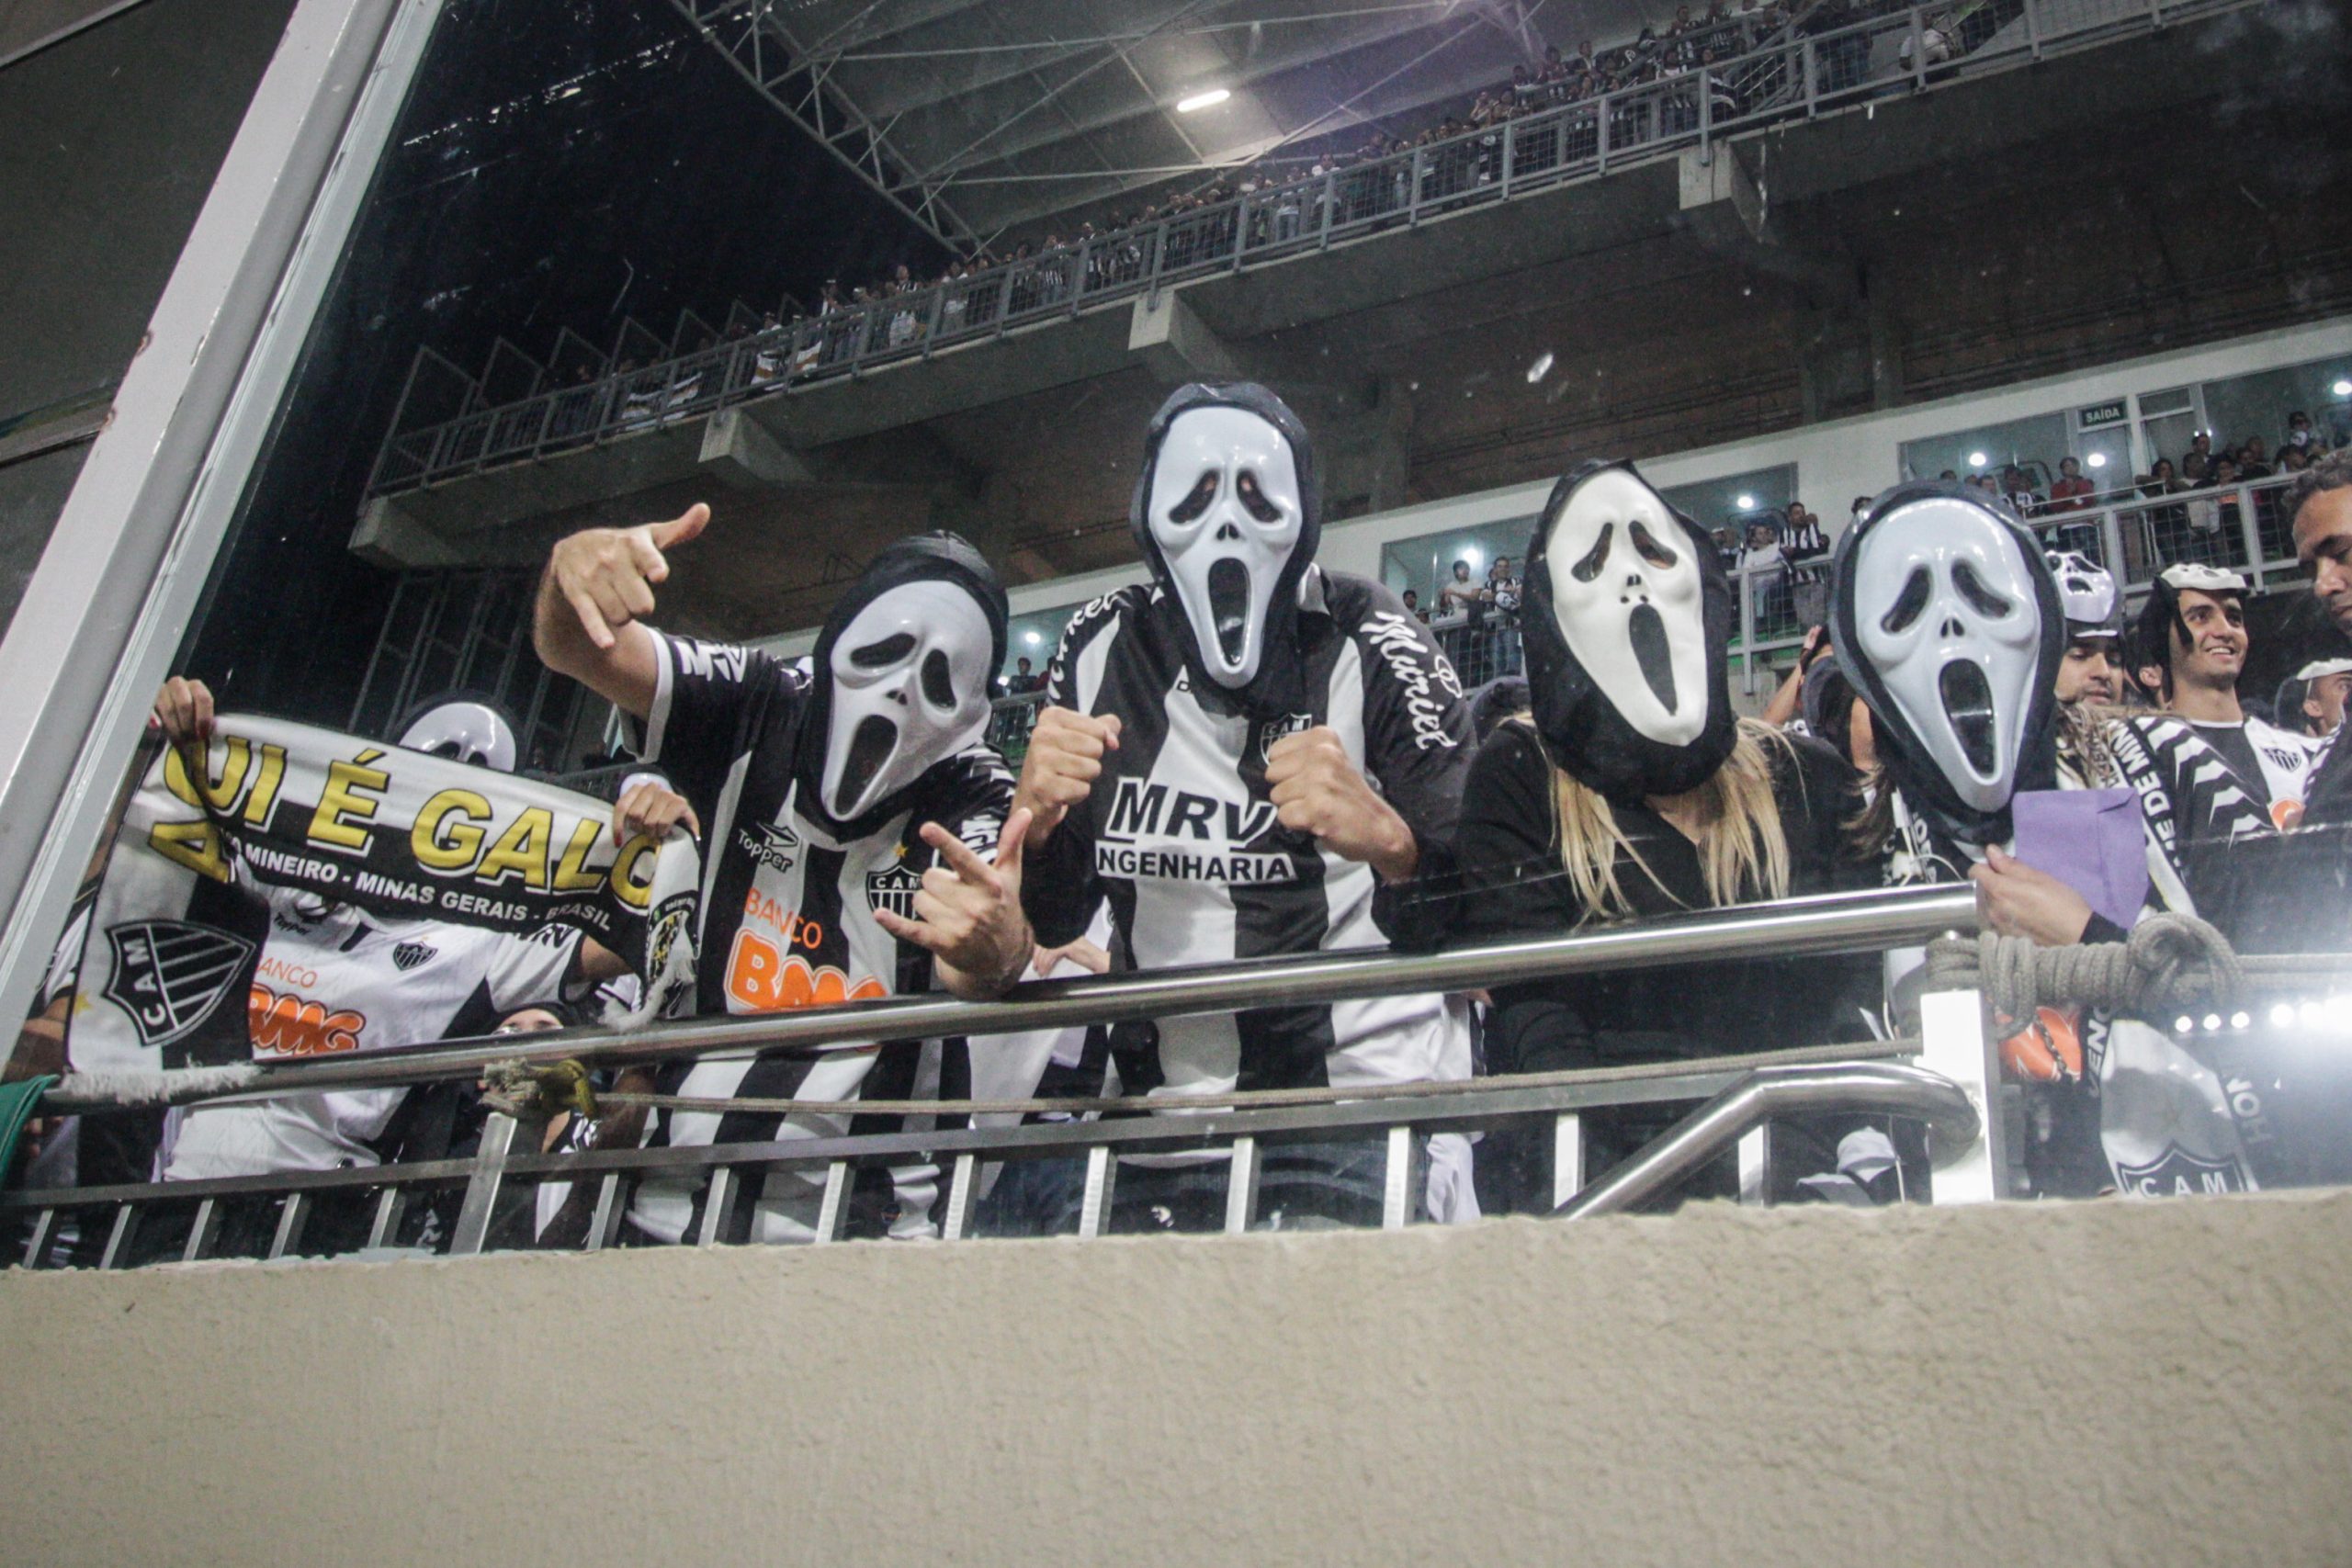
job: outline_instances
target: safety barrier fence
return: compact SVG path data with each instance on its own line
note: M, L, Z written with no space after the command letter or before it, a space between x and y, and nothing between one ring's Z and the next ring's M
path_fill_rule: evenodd
M1724 1041L1724 1056L1642 1067L1432 1085L1243 1094L1150 1108L1160 1114L707 1145L541 1152L537 1112L492 1113L471 1156L311 1173L0 1194L0 1222L30 1222L20 1266L52 1266L63 1229L73 1226L99 1267L124 1267L137 1256L141 1218L166 1211L188 1220L172 1260L208 1257L232 1205L273 1204L267 1257L299 1253L309 1215L322 1200L359 1199L370 1205L369 1247L394 1245L413 1202L459 1195L446 1249L454 1256L531 1242L523 1191L541 1181L593 1184L594 1209L579 1244L593 1250L615 1241L635 1181L662 1177L708 1180L693 1242L720 1243L738 1200L771 1172L807 1172L823 1181L813 1239L838 1241L858 1168L935 1162L947 1173L940 1230L950 1241L966 1236L986 1166L1047 1157L1084 1162L1080 1235L1102 1232L1121 1156L1207 1150L1230 1159L1226 1228L1252 1225L1261 1158L1283 1145L1376 1137L1385 1149L1384 1225L1409 1222L1421 1179L1419 1134L1549 1124L1555 1200L1570 1218L1635 1204L1736 1145L1743 1199L1768 1197L1772 1119L1828 1109L1925 1121L1935 1130L1933 1201L1979 1201L2001 1195L2008 1180L1994 1061L1975 991L1953 990L1923 998L1918 1039L1769 1052L1751 1041ZM67 1077L46 1094L43 1113L105 1115L132 1098L147 1108L273 1095L524 1077L571 1061L594 1067L747 1054L826 1056L885 1041L989 1036L1028 1031L1496 987L1542 978L1744 957L1790 959L1916 945L1975 922L1973 891L1950 886L1795 899L1540 939L1413 953L1372 949L1022 985L997 1002L918 996L781 1014L677 1021L632 1033L579 1030L412 1046L345 1058L314 1058L162 1075L152 1084ZM1612 1172L1587 1172L1582 1116L1606 1107L1695 1101L1701 1108Z
M1348 164L856 308L843 309L653 365L405 430L406 398L370 475L370 494L389 494L623 437L763 396L842 379L1166 288L1330 248L1483 203L1504 201L1695 145L1710 157L1719 138L1893 95L1914 92L2256 3L2261 0L1984 0L1976 4L1914 6L1517 118L1382 158Z

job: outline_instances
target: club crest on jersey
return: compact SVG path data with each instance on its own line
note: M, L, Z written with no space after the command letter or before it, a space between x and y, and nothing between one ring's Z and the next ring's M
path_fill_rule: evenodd
M864 879L869 907L877 911L887 911L907 919L914 919L914 899L922 885L921 874L900 860L886 870L870 874Z
M1259 726L1255 752L1261 766L1269 763L1271 750L1278 741L1289 736L1303 733L1314 726L1313 716L1308 714L1293 714L1283 717L1266 721Z
M147 920L115 926L106 932L115 962L103 995L129 1015L142 1046L158 1049L185 1038L203 1024L234 987L254 951L254 943L228 932L171 920Z
M394 947L392 956L395 968L403 973L413 970L437 956L437 949L427 943L420 942L403 942Z
M787 823L772 823L739 827L738 837L741 847L752 860L779 873L788 872L796 863L803 840Z
M2235 1162L2192 1154L2171 1143L2156 1159L2142 1165L2115 1165L2119 1185L2130 1195L2144 1197L2167 1197L2245 1191L2247 1187L2243 1174Z

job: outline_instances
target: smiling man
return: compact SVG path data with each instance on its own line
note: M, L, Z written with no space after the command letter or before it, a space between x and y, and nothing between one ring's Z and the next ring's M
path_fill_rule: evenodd
M2312 738L2281 728L2244 712L2236 689L2250 648L2244 613L2246 581L2233 571L2197 564L2178 564L2159 572L2138 618L2135 639L2141 679L2157 697L2164 710L2180 718L2219 753L2249 795L2267 806L2275 824L2290 827L2301 817L2305 777L2320 745Z

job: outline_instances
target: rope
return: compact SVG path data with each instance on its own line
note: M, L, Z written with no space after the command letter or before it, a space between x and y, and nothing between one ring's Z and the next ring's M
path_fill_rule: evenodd
M260 1064L251 1062L213 1066L154 1071L70 1072L60 1077L51 1088L61 1096L85 1102L106 1101L124 1110L173 1103L173 1096L193 1094L199 1098L220 1097L254 1085L264 1074Z
M592 1118L604 1111L637 1107L692 1112L774 1114L782 1116L1069 1114L1166 1111L1241 1110L1327 1105L1400 1099L1439 1100L1508 1089L1610 1085L1688 1075L1915 1055L1922 1048L1917 1039L1897 1039L1455 1081L1245 1091L1194 1098L1107 1097L989 1100L815 1100L783 1098L726 1098L620 1092L594 1095L583 1109L576 1091L586 1081L584 1069L574 1060L536 1069L519 1059L492 1066L484 1082L501 1087L484 1097L510 1114L571 1110ZM523 1090L536 1080L544 1084L536 1103Z
M2201 1005L2231 1009L2253 987L2342 975L2352 967L2345 957L2329 954L2286 954L2241 957L2214 926L2191 915L2166 913L2143 917L2125 942L2043 948L2025 938L1984 931L1972 938L1953 935L1935 939L1928 947L1926 988L1932 990L1977 989L1992 1010L2013 1020L2030 1019L2044 1004L2076 1004L2093 1011L2154 1019Z

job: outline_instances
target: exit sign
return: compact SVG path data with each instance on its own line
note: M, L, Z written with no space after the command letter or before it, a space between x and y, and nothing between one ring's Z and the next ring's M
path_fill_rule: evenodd
M2078 409L2078 428L2086 431L2124 423L2126 419L2126 405L2124 400L2114 400Z

